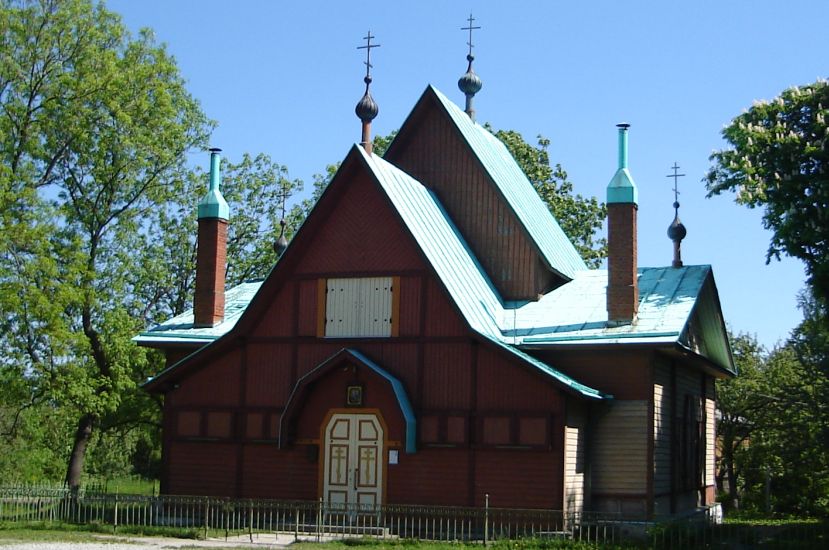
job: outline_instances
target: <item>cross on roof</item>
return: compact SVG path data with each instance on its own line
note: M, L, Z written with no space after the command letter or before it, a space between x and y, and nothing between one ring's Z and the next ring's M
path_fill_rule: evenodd
M674 185L673 189L675 196L675 202L678 202L678 195L680 194L678 190L678 178L686 175L678 173L680 166L675 162L671 168L674 173L665 176L669 178L674 178Z
M370 49L382 46L378 44L372 44L371 41L375 36L371 34L370 30L369 30L366 37L362 37L366 41L366 45L362 46L358 46L357 49L366 49L366 60L364 63L366 66L366 77L370 77L370 68L372 68L370 61Z
M472 38L472 31L482 28L479 26L473 26L474 19L471 13L468 19L469 26L461 28L461 30L469 30L469 41L466 43L469 47L469 55L471 55L473 47Z

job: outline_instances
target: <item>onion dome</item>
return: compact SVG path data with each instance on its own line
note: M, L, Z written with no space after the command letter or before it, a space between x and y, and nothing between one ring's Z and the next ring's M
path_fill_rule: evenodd
M458 81L458 88L467 96L474 96L482 87L482 82L479 76L474 71L472 67L472 63L474 60L474 56L470 54L466 56L469 63L467 71Z
M281 257L287 248L289 243L284 233L285 233L286 222L283 218L280 222L281 229L280 234L273 246L273 248L278 258Z
M373 99L368 88L373 80L369 74L363 79L366 84L366 89L364 94L358 103L355 108L355 113L362 122L370 122L379 114L379 107Z
M679 202L674 202L675 216L672 222L668 227L667 234L672 241L680 241L686 237L687 231L685 227L681 222L678 215Z

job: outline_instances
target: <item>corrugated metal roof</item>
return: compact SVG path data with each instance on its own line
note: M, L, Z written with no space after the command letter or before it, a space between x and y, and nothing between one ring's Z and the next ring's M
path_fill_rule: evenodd
M231 330L247 307L262 284L261 280L242 283L226 291L225 298L225 316L222 322L212 327L194 327L194 317L192 308L140 334L132 339L135 343L144 344L200 344L212 342Z
M710 271L710 265L680 267L638 268L640 300L637 323L613 327L607 326L606 294L607 270L587 270L576 273L575 279L547 294L538 301L519 304L507 309L501 323L506 338L514 344L564 344L633 342L644 343L672 343L678 340L691 314L706 278Z
M599 399L604 397L599 391L579 383L545 363L505 343L502 331L496 320L504 317L504 307L489 279L457 229L433 193L413 178L377 156L367 155L360 146L355 146L359 150L406 225L448 290L453 300L473 330L524 362L587 397Z
M576 271L586 269L585 263L529 181L504 144L483 127L470 119L468 115L435 88L431 87L471 148L495 183L537 247L542 256L551 268L565 277L572 279Z

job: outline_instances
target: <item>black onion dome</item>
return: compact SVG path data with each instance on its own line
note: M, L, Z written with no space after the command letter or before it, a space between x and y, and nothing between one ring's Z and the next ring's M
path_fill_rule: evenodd
M673 221L668 228L667 233L669 237L672 241L680 241L685 238L687 234L687 230L680 220L677 211ZM674 204L675 209L678 209L679 205L676 201Z
M366 83L366 90L363 96L356 106L355 109L355 113L362 122L371 122L379 113L379 107L373 99L369 91L368 87L371 82L371 77L368 76L363 79Z
M288 246L288 241L284 235L280 235L280 236L275 243L273 248L279 258L284 253Z
M472 61L474 60L474 56L468 54L467 58L469 62L469 65L466 73L459 79L458 84L459 89L466 95L475 95L482 87L482 82L472 68Z

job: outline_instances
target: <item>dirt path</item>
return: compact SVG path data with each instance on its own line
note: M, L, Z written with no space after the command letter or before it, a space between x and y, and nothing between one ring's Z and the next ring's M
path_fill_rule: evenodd
M101 542L16 542L12 540L0 540L0 549L27 550L164 550L209 548L220 549L252 549L283 548L294 542L293 535L269 535L254 536L252 544L249 536L232 537L226 540L222 539L199 540L158 537L138 537L95 535Z

